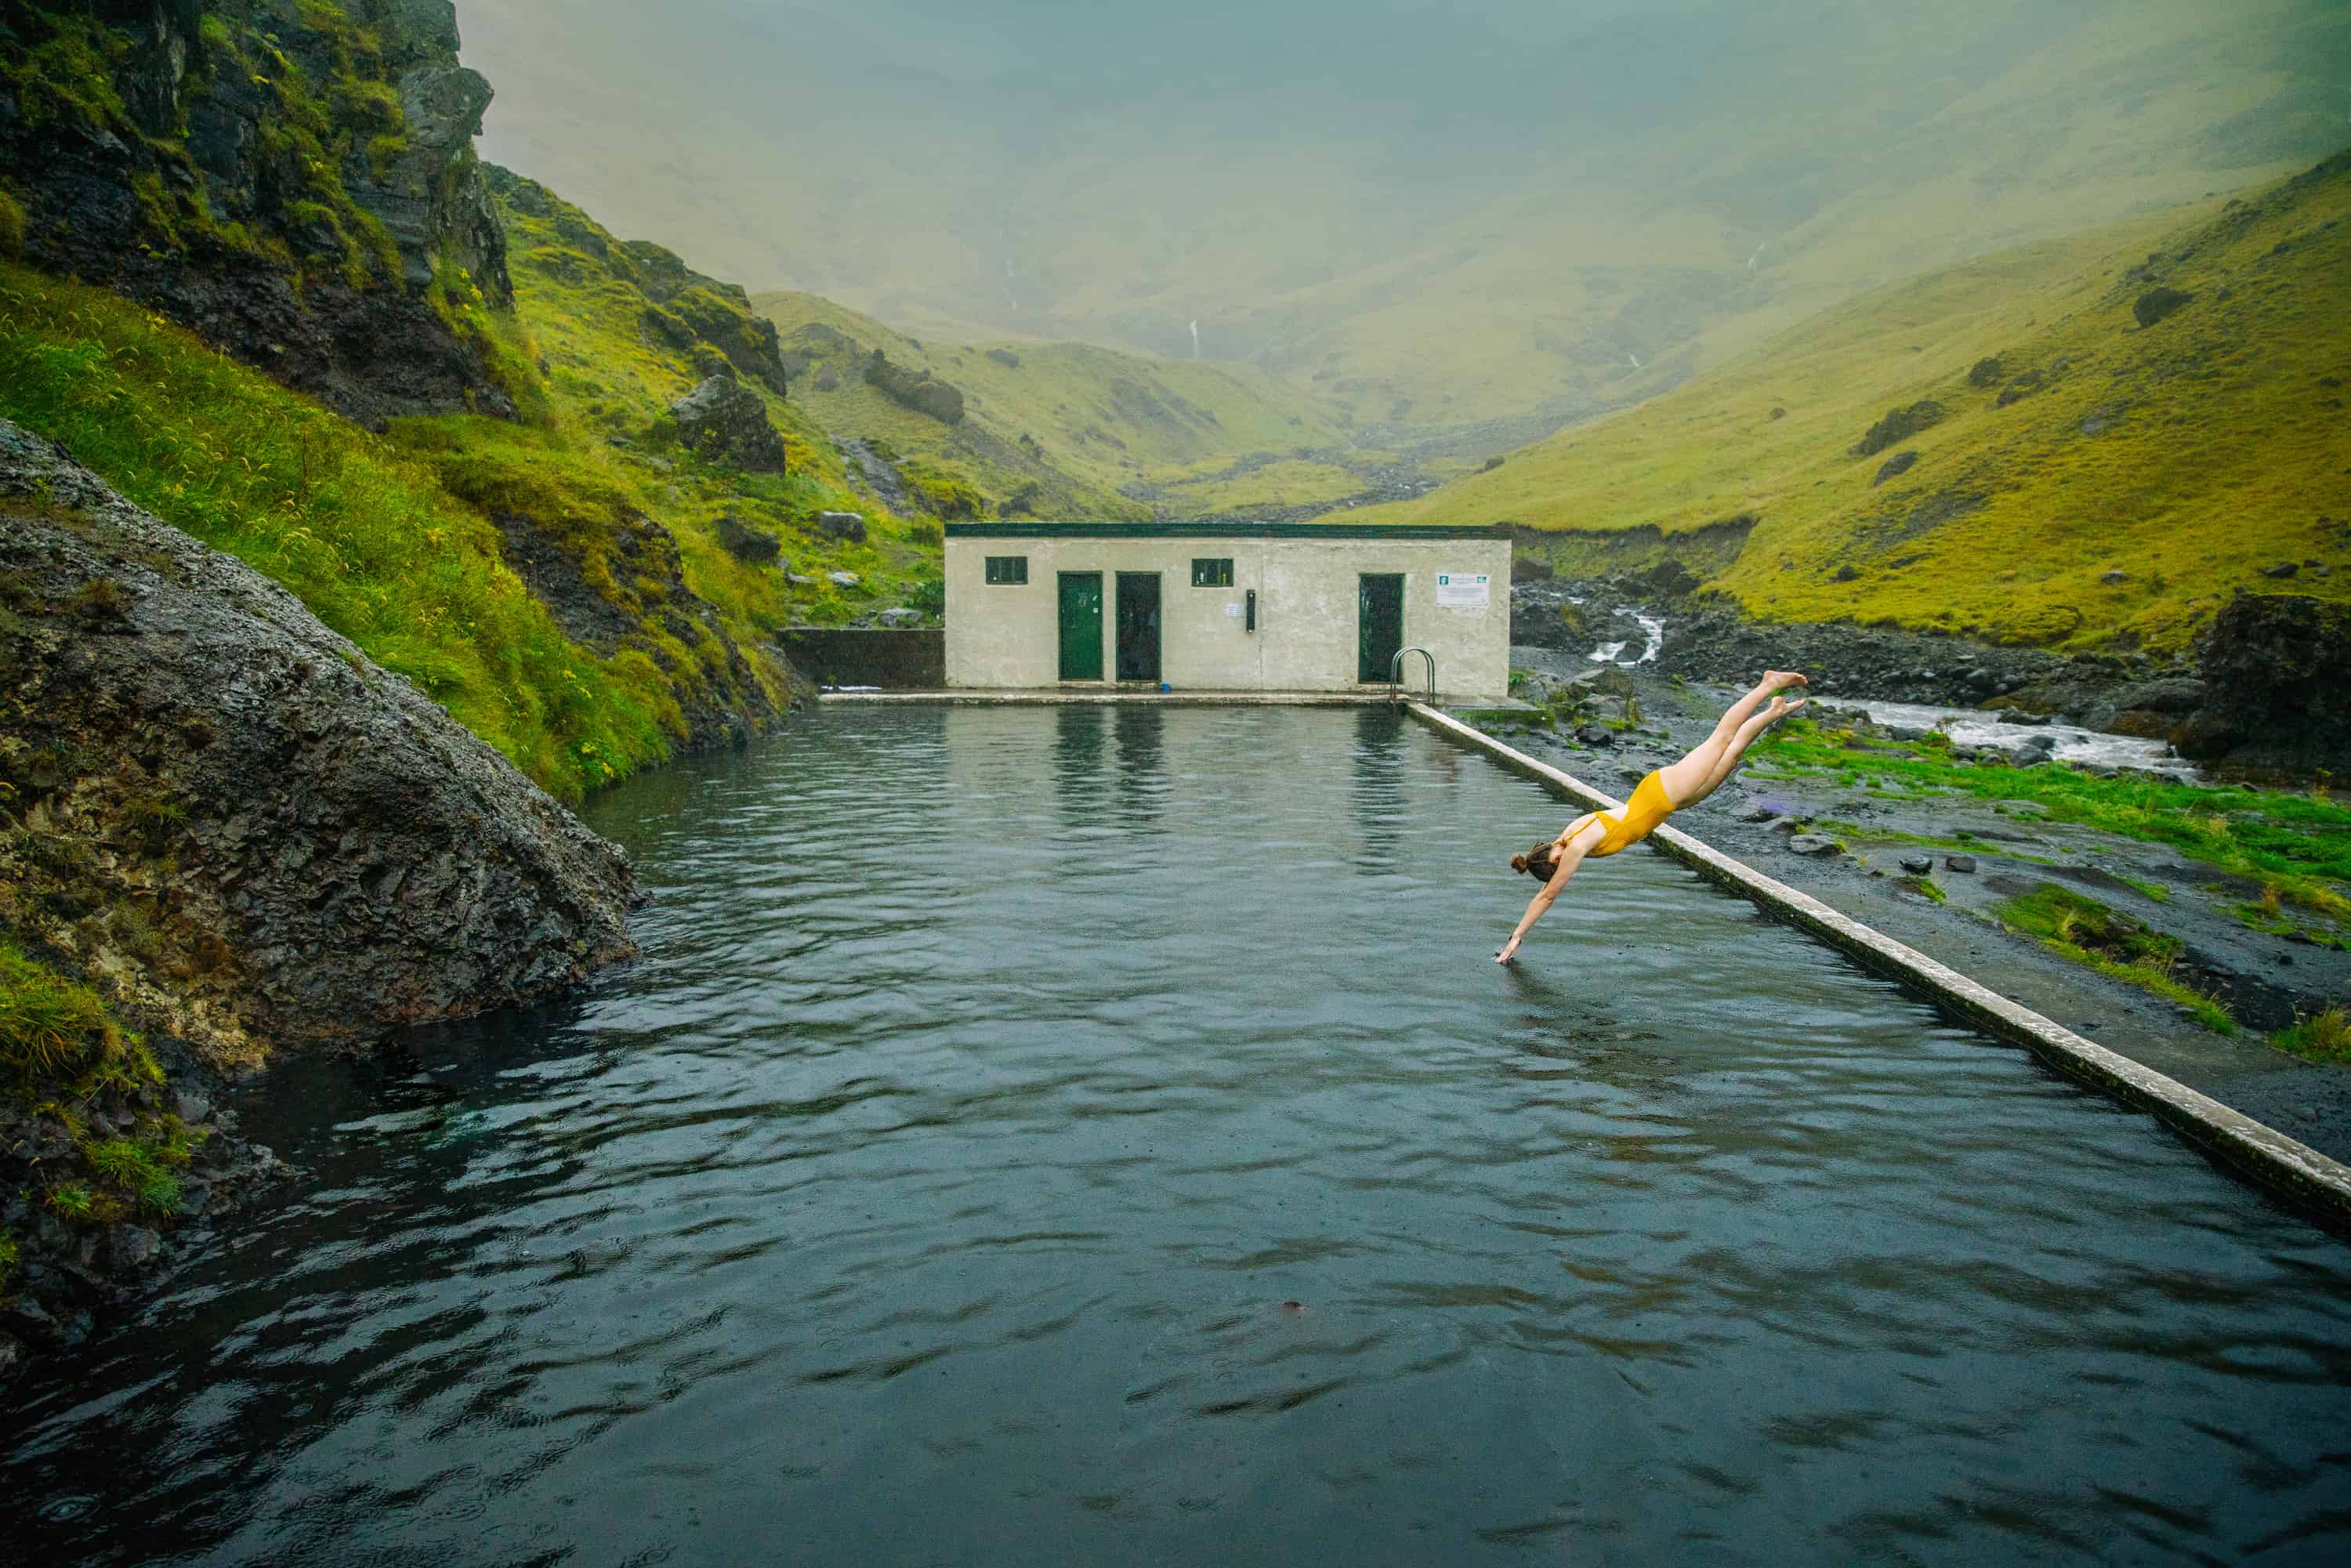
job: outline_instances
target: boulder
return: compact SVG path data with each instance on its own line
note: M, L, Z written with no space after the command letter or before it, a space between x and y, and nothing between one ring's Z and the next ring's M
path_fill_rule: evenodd
M2144 329L2152 327L2191 302L2194 297L2190 294L2167 287L2160 287L2142 294L2134 303L2133 313L2139 326Z
M901 404L953 426L965 418L964 394L951 385L919 372L891 363L883 350L876 348L866 361L864 380Z
M1907 873L1921 875L1932 873L1933 863L1931 855L1905 856L1899 862L1901 869Z
M1960 874L1974 874L1977 870L1977 862L1973 856L1963 854L1953 854L1946 856L1945 866L1949 872Z
M1988 389L1997 384L2006 372L2002 357L1995 355L1980 359L1970 370L1967 384L1979 390Z
M922 619L922 612L909 607L901 606L885 610L880 612L876 619L882 626L895 629L918 624Z
M1789 837L1785 846L1790 852L1811 858L1823 858L1840 854L1844 852L1837 841L1825 835L1800 833Z
M115 977L119 992L218 1062L249 1062L266 1043L367 1045L400 1026L472 1014L559 991L632 950L625 923L635 883L627 860L404 678L386 673L268 579L130 505L56 446L0 420L0 769L14 812L42 829L0 846L0 879L26 909L140 902L151 937L135 950L85 954Z
M1851 451L1855 456L1868 456L1893 446L1939 422L1947 413L1941 405L1930 400L1921 400L1911 404L1892 410L1871 426Z
M2205 693L2202 706L2174 733L2173 743L2184 755L2204 760L2241 753L2272 763L2351 770L2351 607L2307 596L2240 593L2220 611L2200 646Z
M669 408L684 444L705 458L726 462L751 472L783 473L787 467L787 451L758 395L740 384L729 369L710 376Z
M1672 599L1684 597L1698 589L1701 580L1677 560L1668 559L1632 576L1630 581L1639 590L1659 598Z
M2042 389L2047 383L2047 377L2042 371L2034 370L2017 376L2000 391L1995 399L1995 407L2006 408Z
M776 534L728 514L720 517L716 526L716 534L722 547L737 559L749 564L763 565L776 561L780 554L780 539Z
M837 586L851 587L859 585L862 580L857 573L846 570L833 570L826 574L827 579Z
M818 530L830 538L854 542L864 542L867 537L866 520L858 513L842 511L824 511L818 514L815 520Z
M1880 466L1871 480L1872 487L1876 487L1909 471L1917 463L1918 454L1914 450L1906 450L1896 455Z

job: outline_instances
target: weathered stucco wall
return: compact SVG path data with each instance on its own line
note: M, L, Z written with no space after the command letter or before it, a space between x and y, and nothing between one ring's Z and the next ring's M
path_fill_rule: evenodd
M951 530L946 544L946 675L950 687L1015 689L1059 685L1058 577L1062 572L1101 572L1104 579L1103 665L1106 678L1114 674L1116 574L1155 572L1160 578L1162 678L1176 690L1337 691L1358 687L1359 574L1393 572L1405 577L1403 644L1427 648L1437 659L1441 690L1477 699L1500 697L1508 687L1510 541L1491 536L1444 538L1335 537L973 537ZM1491 587L1482 608L1438 604L1438 574L1488 574ZM1230 587L1192 588L1190 569L1195 557L1231 557L1235 580ZM1029 563L1025 585L990 585L984 564L989 556L1024 556ZM1249 590L1258 593L1257 630L1248 631L1243 608ZM1425 679L1415 658L1407 661L1409 680Z

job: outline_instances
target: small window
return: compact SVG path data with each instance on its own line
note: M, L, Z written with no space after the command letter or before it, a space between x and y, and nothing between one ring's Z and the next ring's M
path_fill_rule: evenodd
M1026 585L1029 580L1028 558L1024 556L991 556L985 559L986 582L991 585Z
M1192 561L1191 585L1195 587L1232 587L1234 582L1234 563L1232 558L1194 558Z

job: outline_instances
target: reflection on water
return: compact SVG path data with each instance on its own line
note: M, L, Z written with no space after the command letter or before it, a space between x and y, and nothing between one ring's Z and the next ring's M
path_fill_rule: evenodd
M641 922L644 957L567 1008L418 1036L382 1061L283 1067L247 1121L312 1174L120 1333L33 1377L0 1455L0 1538L30 1563L1316 1563L2339 1562L2351 1548L2343 1424L2351 1260L2340 1244L2212 1169L2147 1121L2042 1074L1646 853L1595 865L1510 971L1488 960L1524 899L1502 862L1567 808L1384 714L1083 708L830 713L794 741L654 776L597 803L596 824L630 844L658 898Z

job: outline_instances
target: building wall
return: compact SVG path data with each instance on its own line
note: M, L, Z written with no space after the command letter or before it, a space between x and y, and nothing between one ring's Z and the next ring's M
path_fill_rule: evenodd
M1058 573L1099 570L1104 578L1103 670L1114 674L1116 573L1156 572L1162 584L1162 678L1176 690L1349 690L1357 687L1359 574L1394 571L1405 576L1403 643L1427 648L1437 659L1440 689L1451 695L1499 698L1508 688L1510 542L1504 538L1426 539L1193 538L949 538L946 542L946 675L950 686L1016 689L1059 685ZM1491 590L1482 609L1437 605L1438 573L1488 573ZM1236 565L1231 588L1192 588L1192 559L1229 556ZM984 577L988 556L1026 556L1029 569L1026 585L987 585ZM1249 632L1241 610L1249 589L1258 591L1258 631ZM1409 680L1426 679L1416 658L1407 661Z

